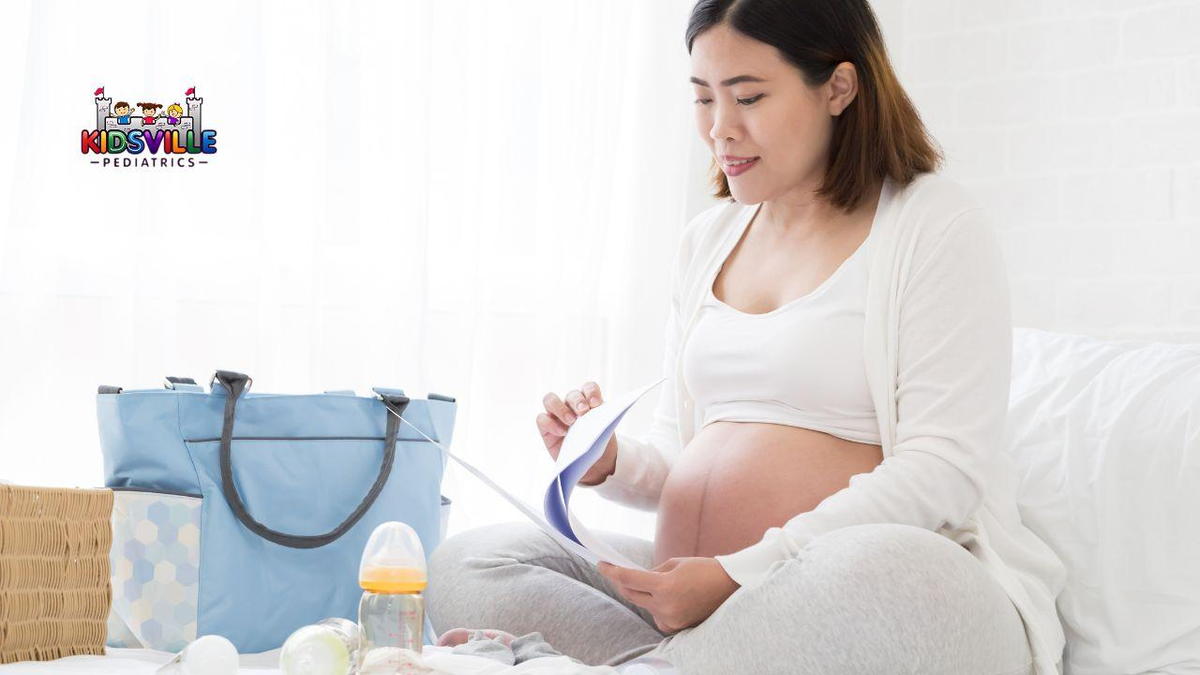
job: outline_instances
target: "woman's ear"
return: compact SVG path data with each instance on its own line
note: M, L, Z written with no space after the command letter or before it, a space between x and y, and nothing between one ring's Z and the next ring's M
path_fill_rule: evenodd
M855 66L849 62L842 62L837 65L827 83L829 88L828 111L833 116L838 116L848 107L855 97L858 89L857 74Z

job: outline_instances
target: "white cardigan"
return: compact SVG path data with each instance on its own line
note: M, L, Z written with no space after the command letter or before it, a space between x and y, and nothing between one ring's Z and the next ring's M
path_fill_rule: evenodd
M874 470L850 477L849 485L778 527L770 527L758 543L716 559L743 588L760 584L779 561L792 557L816 536L852 524L886 522L905 523L935 531L966 547L1006 591L1025 622L1038 675L1060 673L1065 639L1055 600L1065 584L1066 569L1055 553L1021 522L1016 503L1016 471L1003 448L1011 372L1012 332L1008 281L998 241L987 214L960 185L938 174L926 173L905 186L886 180L870 234L869 273L864 333L864 360L879 423L883 461ZM688 445L703 417L685 388L678 357L697 317L699 307L724 258L761 205L745 205L729 200L701 212L685 226L672 275L673 293L666 331L663 386L649 432L636 437L618 433L615 472L593 489L611 501L642 510L655 510L674 459Z

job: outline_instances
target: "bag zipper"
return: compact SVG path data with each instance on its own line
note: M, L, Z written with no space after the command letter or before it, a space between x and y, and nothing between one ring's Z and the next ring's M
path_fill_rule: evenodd
M168 496L181 496L199 499L203 499L203 495L199 494L150 488L131 486L121 486L117 487L109 487L103 488L118 492L140 492L167 495Z

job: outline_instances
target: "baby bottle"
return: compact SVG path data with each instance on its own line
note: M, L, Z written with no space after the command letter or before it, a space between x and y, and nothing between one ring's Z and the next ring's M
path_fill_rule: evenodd
M389 660L400 649L410 650L420 656L423 643L424 611L423 591L427 583L425 559L421 542L416 532L404 522L392 521L380 524L373 532L364 550L360 565L359 582L364 591L359 606L359 621L362 631L362 643L358 662L361 669L367 661Z
M302 627L291 634L282 647L279 666L282 675L347 675L352 672L351 666L359 648L361 638L358 624L340 617L333 617L315 624Z
M156 670L156 675L236 675L239 667L239 657L235 646L225 637L218 635L203 635L190 643L169 662Z

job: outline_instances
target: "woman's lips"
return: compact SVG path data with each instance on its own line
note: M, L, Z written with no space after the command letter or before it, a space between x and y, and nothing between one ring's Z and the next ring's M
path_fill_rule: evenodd
M734 177L744 173L757 165L760 158L756 157L747 162L727 163L723 163L722 167L728 177Z

